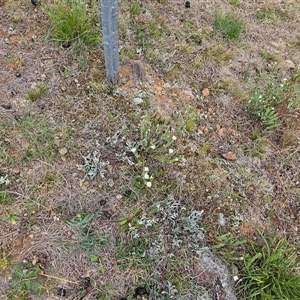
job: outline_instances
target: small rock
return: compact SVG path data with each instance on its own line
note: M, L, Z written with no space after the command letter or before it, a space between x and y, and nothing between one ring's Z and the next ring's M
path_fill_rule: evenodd
M68 151L66 147L59 149L59 151L60 155L64 156L64 154L65 156Z
M107 202L105 200L101 200L100 203L101 206L105 206Z
M128 189L129 190L125 190L124 192L124 196L128 198L128 196L129 198L131 194L132 192L132 191Z
M108 219L110 219L112 215L111 214L111 213L107 211L103 211L103 215Z
M147 295L147 290L143 287L139 287L135 289L135 295L134 295L135 297L140 296Z
M63 288L59 288L57 292L57 295L60 296L65 297L66 295L66 290Z
M2 105L3 108L8 110L12 108L12 107L11 103L7 103Z
M202 90L202 94L205 98L206 97L210 95L210 92L208 88L206 88Z
M137 105L143 103L143 99L139 97L136 97L132 100L135 102L133 103Z
M108 182L109 187L113 187L114 185L114 181L111 179L109 179Z
M20 72L16 72L15 75L17 78L21 77L21 73Z
M64 42L62 45L63 48L65 49L71 47L71 42L67 41L69 42Z
M229 152L221 154L221 156L227 160L231 161L235 161L237 158L236 154L234 152L230 151Z
M20 170L16 168L14 168L10 171L15 175L16 175L20 174Z
M193 272L199 283L204 284L212 288L215 295L215 299L230 300L237 300L234 290L234 285L232 277L228 269L224 263L215 255L207 249L202 249L204 250L198 253L199 257L195 262L194 268Z
M185 4L185 8L191 8L191 6L190 1L186 1Z
M293 61L289 60L285 60L285 66L290 69L295 69L296 67Z
M121 200L123 196L120 194L119 193L116 197L117 200Z

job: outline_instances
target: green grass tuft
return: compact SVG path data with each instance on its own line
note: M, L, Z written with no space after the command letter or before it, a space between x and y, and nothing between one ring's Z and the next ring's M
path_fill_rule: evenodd
M53 3L55 4L44 4L45 11L52 23L52 30L51 34L53 39L61 44L66 44L76 42L82 43L87 46L95 46L99 41L99 32L94 29L93 25L95 20L96 6L96 1L94 0L92 2L91 9L89 10L86 5L85 1L75 0L64 0Z
M242 34L245 30L244 22L241 19L241 18L230 12L231 13L221 14L216 14L214 23L215 29L221 33L223 37L231 41L236 41L240 39Z
M245 258L244 271L246 275L243 279L242 290L244 290L247 295L245 299L257 300L280 299L293 300L300 299L300 276L297 272L297 266L299 268L299 260L297 263L297 252L295 248L290 248L287 240L283 239L279 240L275 238L269 241L267 241L262 235L263 245L256 244L252 245L253 253Z

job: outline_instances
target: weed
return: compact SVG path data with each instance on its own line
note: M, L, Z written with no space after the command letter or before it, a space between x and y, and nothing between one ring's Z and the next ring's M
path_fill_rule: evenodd
M28 99L32 100L30 101L35 101L45 94L48 90L48 88L42 85L39 84L35 86L35 88L29 91L28 91L27 95Z
M74 229L77 236L78 242L75 247L76 251L83 251L92 262L98 262L98 257L97 255L98 247L104 246L107 242L107 239L99 234L92 226L92 222L96 220L99 216L101 212L94 214L84 213L78 214L73 218L69 221L67 221L67 224Z
M82 170L85 174L84 178L80 180L81 187L83 183L87 177L88 177L93 180L98 174L102 179L104 176L104 167L108 165L109 164L108 160L107 162L102 161L97 151L94 151L93 154L89 153L88 155L84 156L82 154L83 160L84 158L84 163L80 165L76 165L78 169L78 170Z
M136 15L140 14L142 10L141 5L140 3L136 2L135 2L131 5L130 9L130 13L134 15Z
M213 245L212 248L213 250L217 250L218 255L221 255L226 262L241 261L242 257L241 256L237 254L239 246L240 248L243 244L247 243L247 239L243 239L236 241L235 242L234 238L231 233L227 233L222 235L218 237L217 238L217 244Z
M29 116L24 117L21 121L16 124L16 128L21 131L23 140L27 141L26 142L25 152L23 156L24 161L28 161L36 159L46 159L52 158L57 147L56 148L54 137L54 130L48 125L48 120L44 118L38 119L37 117L28 115Z
M238 7L242 6L241 5L241 2L238 0L228 0L228 3L233 6Z
M7 175L3 176L0 176L0 204L6 205L10 205L11 204L15 201L16 201L15 197L12 196L10 192L6 191L6 189L10 182Z
M11 287L6 293L7 299L16 300L24 300L28 299L30 294L34 295L39 296L43 293L43 285L45 280L40 276L40 268L31 264L21 265L17 265L12 275Z
M261 57L267 60L268 61L276 61L278 60L276 56L270 53L263 50L261 50L260 53Z
M223 37L227 39L232 41L236 41L240 39L242 33L244 32L245 28L244 24L241 18L236 15L237 14L231 13L228 13L224 14L216 14L214 23L215 29L221 33Z
M289 247L289 242L285 239L281 239L275 238L268 240L261 235L264 244L252 243L252 253L244 257L244 272L246 274L242 280L241 290L246 293L245 299L257 300L274 299L278 299L295 300L300 298L300 276L297 270L299 270L299 261L297 261L297 253L296 249Z
M93 28L93 24L95 20L96 9L96 1L94 0L92 1L91 10L88 10L85 1L77 0L64 0L62 1L57 1L52 4L44 4L45 11L51 21L53 25L52 31L52 35L53 39L61 44L66 44L76 42L81 42L87 46L95 46L99 41L99 33Z
M297 110L300 106L300 97L297 91L297 83L288 83L286 79L284 79L281 84L277 85L273 83L269 83L259 91L256 91L251 97L246 106L246 111L250 113L259 119L265 127L267 132L275 128L280 126L282 122L282 118L288 113L292 113ZM281 115L278 113L282 111L284 112Z

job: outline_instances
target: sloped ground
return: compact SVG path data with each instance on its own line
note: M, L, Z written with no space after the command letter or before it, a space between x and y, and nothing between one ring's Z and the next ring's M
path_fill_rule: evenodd
M282 113L282 125L268 134L263 133L263 125L243 109L253 92L262 88L269 80L279 85L284 77L291 83L299 78L300 56L300 5L295 1L250 1L246 3L234 1L191 1L191 8L186 10L184 1L143 1L141 14L130 14L131 2L120 2L120 79L114 88L106 82L102 48L76 50L74 45L65 49L47 39L50 23L41 6L33 7L30 1L0 1L0 70L1 74L0 89L0 176L9 179L9 184L2 184L0 203L0 268L3 275L0 281L1 299L58 299L64 296L71 299L107 299L132 298L136 287L145 285L151 299L171 299L172 295L186 299L207 299L217 297L218 292L197 268L198 254L203 248L218 244L217 237L230 231L235 242L245 237L248 241L257 240L257 228L266 236L288 237L292 245L299 245L300 135L299 109L290 114ZM138 159L131 150L141 142L140 128L145 124L150 127L151 122L162 125L161 135L169 130L172 141L162 162L158 161L159 153L144 146L138 148ZM235 43L226 41L214 28L214 13L232 11L244 20L246 28L241 40ZM78 168L89 154L105 164L96 169L104 172L103 177L98 174L94 179L84 178L84 172ZM150 187L145 186L144 173L154 176ZM236 256L244 256L248 250L247 246L236 249ZM171 164L165 163L169 154L182 159ZM29 296L22 285L26 280L31 283ZM41 92L35 99L30 98L30 91ZM151 113L157 109L159 117ZM239 275L234 267L232 275Z

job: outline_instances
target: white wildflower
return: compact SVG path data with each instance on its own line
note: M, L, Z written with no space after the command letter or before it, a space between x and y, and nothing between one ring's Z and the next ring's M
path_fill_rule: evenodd
M154 150L156 147L155 145L151 145L150 148Z
M173 149L169 149L169 154L171 154L175 151Z
M145 173L144 177L145 179L149 179L150 178L148 174L149 173Z
M144 167L144 171L147 172L149 172L149 168L148 167Z
M132 147L131 152L135 153L136 152L136 148L133 148Z
M146 186L150 188L152 185L152 184L149 180L146 184Z
M176 136L172 136L172 140L175 140L173 141L177 140L177 137Z

